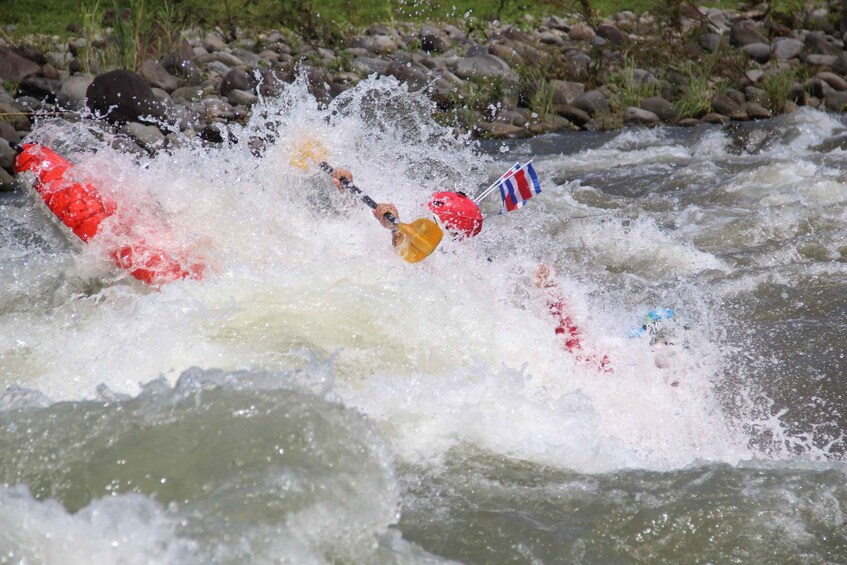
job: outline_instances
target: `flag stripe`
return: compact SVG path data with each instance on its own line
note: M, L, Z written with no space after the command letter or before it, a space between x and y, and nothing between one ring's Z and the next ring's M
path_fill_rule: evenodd
M523 169L517 172L514 176L517 184L520 195L522 200L527 200L533 196L533 194L530 190L526 175L526 171L527 170Z

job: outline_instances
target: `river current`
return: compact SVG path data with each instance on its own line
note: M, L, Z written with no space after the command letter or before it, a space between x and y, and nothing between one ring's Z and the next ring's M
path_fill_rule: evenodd
M684 129L666 128L546 135L529 140L473 142L432 121L427 101L391 79L368 79L324 108L315 101L301 78L278 98L262 100L248 124L232 128L219 146L190 142L157 155L136 154L89 122L40 121L28 140L52 147L76 164L76 172L120 203L172 226L169 242L197 250L210 267L204 278L149 288L113 266L96 239L84 246L58 225L30 189L0 197L0 563L652 563L847 563L847 126L842 116L806 109L764 122ZM293 167L292 157L310 140L326 146L330 163L352 169L356 184L377 201L396 203L403 221L431 216L422 203L438 188L476 193L516 162L532 159L544 190L518 211L500 214L497 193L483 201L484 231L472 240L445 239L422 263L407 264L391 250L389 234L360 202L339 195L323 172ZM568 353L533 274L546 264L581 335L582 351ZM674 316L650 324L646 313L657 310ZM612 372L599 371L593 360L607 355Z

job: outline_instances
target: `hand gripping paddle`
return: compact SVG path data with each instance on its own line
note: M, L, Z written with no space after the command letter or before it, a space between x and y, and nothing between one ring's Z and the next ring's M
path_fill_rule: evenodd
M413 263L421 261L432 253L441 241L443 234L442 230L432 219L420 218L409 224L399 222L391 213L387 213L383 216L394 226L394 230L400 232L403 237L401 241L396 247L397 252L407 261ZM378 204L347 179L343 177L340 182L347 189L361 196L361 200L371 208L376 209ZM320 168L331 175L335 169L324 161L319 164Z

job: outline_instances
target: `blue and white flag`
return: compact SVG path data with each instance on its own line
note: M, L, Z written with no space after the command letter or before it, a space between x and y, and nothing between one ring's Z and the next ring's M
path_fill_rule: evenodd
M499 188L502 201L501 214L504 207L507 212L515 210L525 205L530 198L537 194L541 193L540 183L531 161L522 166L516 165L504 174L499 183Z

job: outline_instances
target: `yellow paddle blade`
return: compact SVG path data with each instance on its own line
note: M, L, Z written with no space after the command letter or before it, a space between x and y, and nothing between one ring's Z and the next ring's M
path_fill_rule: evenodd
M308 138L295 144L290 160L290 165L305 172L314 167L321 162L327 160L328 156L328 151L325 145L318 139L312 138Z
M421 218L409 224L398 223L397 228L403 235L403 241L396 248L399 254L407 261L413 263L421 261L432 253L441 241L443 233L440 227L432 220L425 218Z

